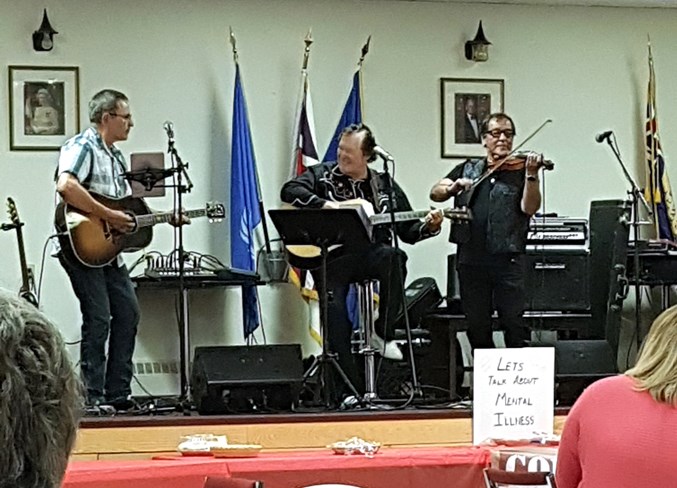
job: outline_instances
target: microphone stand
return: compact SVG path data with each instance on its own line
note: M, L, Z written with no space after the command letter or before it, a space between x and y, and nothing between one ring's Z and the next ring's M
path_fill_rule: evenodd
M181 224L183 204L182 197L184 193L189 193L194 186L187 173L188 163L184 163L176 150L173 130L171 124L165 127L168 138L168 147L167 151L170 155L171 161L171 170L173 174L174 202L174 218L179 220L174 230L177 246L178 262L179 318L178 322L180 347L180 385L181 393L179 402L185 414L189 414L191 401L190 392L190 345L188 325L189 321L188 304L188 290L185 284L185 255L183 243L183 228ZM182 182L185 177L186 183Z
M616 141L615 135L612 131L613 143L610 136L605 138L611 150L621 167L624 175L631 187L627 192L631 200L633 237L634 244L633 255L634 282L635 292L635 322L637 347L639 347L640 342L641 302L640 268L639 249L639 226L650 222L644 221L640 222L639 217L639 207L640 201L648 216L652 217L653 213L651 206L647 202L637 184L627 169L620 154Z
M413 341L407 307L405 285L400 266L396 266L399 277L401 298L402 302L404 322L412 377L412 392L413 396L422 397L422 389L418 377L414 354ZM394 198L394 190L393 179L389 170L388 163L389 159L394 165L394 159L381 155L383 162L383 172L386 192L388 197L388 212L390 215L389 223L394 249L399 250L399 240L396 229ZM384 336L384 343L386 339Z

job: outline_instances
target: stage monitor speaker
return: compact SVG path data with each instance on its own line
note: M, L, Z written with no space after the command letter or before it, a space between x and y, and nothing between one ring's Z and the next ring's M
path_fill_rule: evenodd
M587 386L599 379L617 374L616 356L607 340L564 340L555 343L556 395L560 405L572 405Z
M200 414L242 413L246 412L292 410L297 401L303 378L303 369L300 345L296 344L283 345L196 347L191 378L191 391L194 403Z

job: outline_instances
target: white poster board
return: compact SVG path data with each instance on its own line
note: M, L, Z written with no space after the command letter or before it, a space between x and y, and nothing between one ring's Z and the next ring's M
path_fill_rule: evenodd
M554 348L550 347L524 348L478 349L474 351L473 396L473 443L478 444L488 439L521 439L534 437L534 433L552 434L554 415Z

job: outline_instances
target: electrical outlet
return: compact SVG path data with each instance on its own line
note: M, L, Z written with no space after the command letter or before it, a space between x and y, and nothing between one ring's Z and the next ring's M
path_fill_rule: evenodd
M29 264L27 265L28 271L28 276L29 282L34 282L35 278L35 265L33 264Z

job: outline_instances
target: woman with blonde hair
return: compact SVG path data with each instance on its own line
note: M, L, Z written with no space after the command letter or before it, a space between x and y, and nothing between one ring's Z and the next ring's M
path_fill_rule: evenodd
M677 478L674 471L677 460L677 305L662 312L655 320L641 349L635 366L621 375L597 381L587 388L572 408L565 423L558 455L556 480L558 488L632 488L677 486Z

